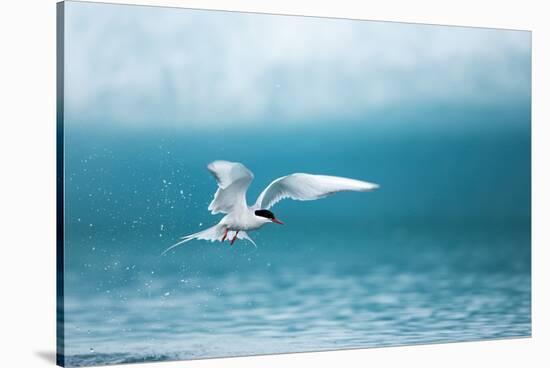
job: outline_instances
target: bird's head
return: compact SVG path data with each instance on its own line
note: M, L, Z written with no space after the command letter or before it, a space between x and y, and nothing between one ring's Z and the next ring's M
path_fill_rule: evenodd
M269 222L271 222L279 224L283 224L283 222L277 219L275 216L271 211L263 209L259 209L261 210L256 210L255 213L256 216L264 219L266 223Z

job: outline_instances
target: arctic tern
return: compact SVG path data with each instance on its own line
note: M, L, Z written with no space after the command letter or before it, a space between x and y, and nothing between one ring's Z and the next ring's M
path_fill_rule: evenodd
M220 213L225 214L218 224L199 232L182 237L180 241L165 250L163 255L175 247L194 239L223 242L227 239L231 245L238 239L246 239L256 246L255 242L248 236L247 231L256 230L268 223L284 224L269 210L281 200L288 198L303 201L320 199L337 192L346 191L353 191L364 192L373 190L380 187L376 184L343 177L297 173L278 178L272 182L262 191L257 200L252 206L248 206L246 199L246 192L254 177L251 171L239 162L215 161L210 163L207 167L217 181L218 188L208 209L214 215Z

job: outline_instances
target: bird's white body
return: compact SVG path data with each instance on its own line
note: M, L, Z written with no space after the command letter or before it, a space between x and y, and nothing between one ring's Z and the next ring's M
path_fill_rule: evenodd
M256 245L246 232L256 230L268 223L272 222L282 224L269 209L282 199L289 198L302 201L319 199L340 191L368 191L378 188L377 184L342 177L296 173L276 179L264 189L253 206L249 206L246 201L246 192L254 176L242 163L223 161L214 161L208 165L208 169L214 176L218 184L218 188L208 208L212 214L224 213L225 215L219 223L203 231L183 237L181 241L166 249L163 254L183 243L196 239L214 241L223 241L229 239L232 245L236 239L245 239Z
M268 223L273 222L266 218L257 216L254 213L254 208L248 207L246 209L239 211L235 211L223 217L221 221L218 224L225 227L230 231L249 231L256 230Z

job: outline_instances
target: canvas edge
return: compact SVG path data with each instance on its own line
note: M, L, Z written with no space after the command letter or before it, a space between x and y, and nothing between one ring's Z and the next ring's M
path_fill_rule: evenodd
M63 367L65 366L64 323L64 48L65 2L58 2L56 5L56 118L56 364Z

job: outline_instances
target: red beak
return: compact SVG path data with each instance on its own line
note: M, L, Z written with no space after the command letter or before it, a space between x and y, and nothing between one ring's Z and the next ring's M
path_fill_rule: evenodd
M284 223L276 218L274 218L273 217L272 222L279 224L282 224L280 225L284 224Z

